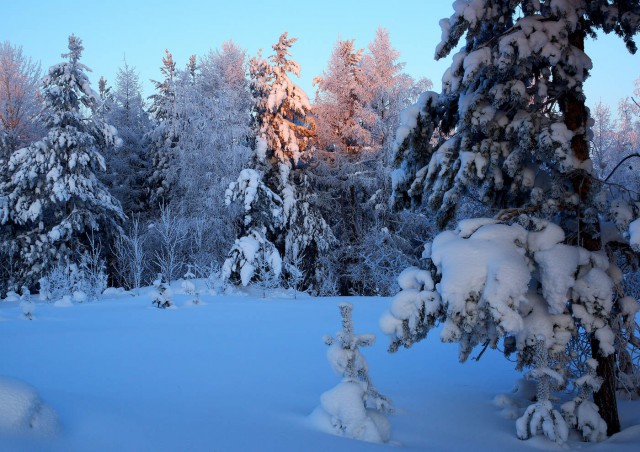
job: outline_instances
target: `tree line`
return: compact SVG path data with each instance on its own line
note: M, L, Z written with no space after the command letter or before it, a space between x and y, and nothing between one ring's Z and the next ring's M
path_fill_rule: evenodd
M426 231L417 213L391 213L387 207L393 138L401 111L415 101L420 92L432 85L427 79L415 80L406 74L386 30L380 28L368 49L356 49L354 40L338 40L325 73L316 78L317 90L314 102L291 78L301 72L290 53L296 39L283 34L270 55L247 57L246 52L231 41L201 57L191 56L181 69L167 49L151 97L143 99L138 72L125 60L113 85L101 77L94 92L81 59L84 50L81 39L71 35L65 61L50 68L42 79L39 66L8 41L0 48L2 120L1 136L2 264L0 284L3 294L25 285L37 290L38 281L56 269L76 274L83 255L98 243L106 274L113 285L131 288L150 283L159 272L167 282L180 277L191 267L199 277L217 276L244 285L269 275L284 284L301 273L300 288L318 294L391 294L395 285L395 275L406 266L417 262Z

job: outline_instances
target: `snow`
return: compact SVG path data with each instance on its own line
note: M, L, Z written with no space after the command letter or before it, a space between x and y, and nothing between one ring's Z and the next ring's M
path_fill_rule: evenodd
M363 389L360 383L351 381L344 381L321 395L321 409L315 409L311 416L312 423L319 429L331 433L339 432L350 438L376 443L385 442L389 440L390 427L386 418L373 410L365 408L362 397Z
M629 224L629 232L630 238L629 242L632 247L636 252L640 252L640 217Z
M338 383L326 359L322 336L339 328L338 305L347 299L353 305L354 331L380 334L377 324L381 313L389 308L390 299L370 297L334 298L287 297L274 291L265 299L250 287L229 295L203 295L204 305L188 306L191 297L174 289L175 310L159 310L151 305L153 288L140 288L140 295L110 289L98 301L77 304L71 309L56 309L52 304L35 301L38 316L32 321L25 321L18 301L0 301L0 341L3 345L1 367L0 398L18 400L21 410L7 408L8 404L0 401L0 419L9 419L8 431L0 433L0 450L77 451L146 450L303 451L359 451L392 450L389 446L349 439L319 430L311 414L318 405L322 394ZM505 419L505 407L519 416L529 403L515 403L528 394L520 388L509 396L515 402L500 409L491 402L499 394L508 393L520 376L512 363L490 350L477 362L458 364L455 346L440 343L436 333L408 350L387 354L385 339L362 350L376 385L393 399L397 414L391 415L389 444L407 451L433 451L558 450L557 446L542 437L520 442L516 437L513 419ZM600 444L586 444L576 432L569 435L568 449L620 452L635 451L640 440L640 402L620 401L623 432ZM37 428L25 429L24 417L16 416L37 400L42 404ZM204 281L192 280L206 294ZM182 281L175 281L172 288L180 289Z
M497 324L506 332L517 333L522 329L521 319L516 310L523 298L530 280L530 272L522 253L513 243L519 241L526 241L526 231L522 228L496 224L487 224L477 230L467 239L458 236L451 232L440 233L433 241L431 259L443 275L438 290L449 314L454 317L474 314L468 311L471 307L468 300L479 297L478 308L486 304ZM444 328L442 335L444 341L455 340L460 333L455 329Z
M58 429L58 421L56 413L49 407L43 403L35 389L20 381L0 376L0 435L11 433L27 434L31 433L44 436L53 435Z

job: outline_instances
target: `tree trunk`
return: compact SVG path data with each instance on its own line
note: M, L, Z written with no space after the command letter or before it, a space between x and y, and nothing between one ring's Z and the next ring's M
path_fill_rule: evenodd
M598 340L592 335L591 339L592 357L598 361L597 375L604 380L598 392L594 393L594 401L598 407L601 417L607 422L607 434L610 436L620 431L620 424L615 391L616 383L615 367L616 363L616 357L615 353L605 357L600 354L600 348ZM586 137L586 126L589 114L586 106L581 84L577 84L575 88L562 96L559 100L560 109L564 113L565 123L568 129L579 132L573 137L571 144L574 156L583 162L589 158L589 149ZM599 225L585 222L582 213L582 206L588 205L592 187L591 175L584 170L574 171L570 177L574 192L579 195L581 205L578 211L578 245L590 251L598 251L601 247L599 236ZM570 44L583 51L585 36L583 29L579 28L570 34L569 39Z
M598 407L600 414L607 424L607 435L610 436L621 431L620 422L618 414L616 394L615 388L616 382L616 354L613 353L608 356L604 357L599 353L599 341L592 334L591 339L592 356L598 361L597 374L603 381L599 391L594 393L594 401Z

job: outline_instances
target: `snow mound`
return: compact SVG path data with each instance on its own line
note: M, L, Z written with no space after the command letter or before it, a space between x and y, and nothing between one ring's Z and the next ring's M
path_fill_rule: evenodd
M23 382L3 377L0 377L0 433L16 434L35 433L41 435L51 435L56 433L59 427L58 418L54 411L43 403L35 389Z
M310 416L311 422L317 429L328 433L340 435L359 440L378 443L388 442L390 434L390 425L388 419L382 414L373 409L366 408L363 402L363 389L360 383L352 381L344 381L321 395L321 405L314 410Z

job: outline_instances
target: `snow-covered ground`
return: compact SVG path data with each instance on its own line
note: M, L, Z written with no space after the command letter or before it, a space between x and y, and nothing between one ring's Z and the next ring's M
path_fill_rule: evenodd
M440 344L437 334L411 348L391 355L386 352L387 340L380 332L378 324L381 314L388 308L389 298L351 298L356 333L375 333L379 338L374 346L361 349L369 364L371 378L381 392L392 398L397 412L391 416L391 445L360 442L320 432L309 420L309 414L319 405L320 395L340 382L330 369L322 337L340 330L340 317L337 306L345 298L292 298L282 291L264 299L249 293L218 296L202 295L202 305L191 305L189 296L180 293L176 284L175 307L167 309L152 308L150 290L143 290L139 296L113 292L100 300L63 307L37 302L33 321L26 320L17 301L0 301L0 450L117 451L344 451L405 449L442 451L567 450L541 437L521 442L516 437L513 415L523 410L508 403L500 408L493 402L497 395L508 393L520 376L511 363L496 353L487 352L479 362L457 363L457 345ZM637 451L640 440L640 402L621 402L623 431L602 444L583 443L572 433L568 446L572 449L603 451ZM518 397L497 397L503 404Z

